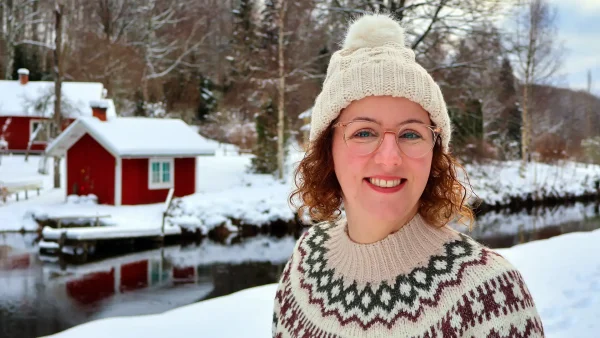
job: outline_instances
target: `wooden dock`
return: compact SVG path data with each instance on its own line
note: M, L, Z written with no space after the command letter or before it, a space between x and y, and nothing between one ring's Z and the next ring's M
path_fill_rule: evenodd
M151 243L155 243L155 246L160 246L166 237L181 236L181 229L178 227L165 227L164 235L161 229L157 227L149 228L130 228L119 226L105 226L101 227L78 227L57 229L49 227L44 227L42 231L42 239L39 244L40 253L44 254L72 256L76 261L82 263L88 261L88 255L95 254L99 246L108 247L112 245L119 245L126 244L134 247L141 242Z
M181 236L181 227L166 226L165 221L166 213L171 203L173 195L173 189L171 189L166 202L161 224L150 224L146 227L129 227L122 225L103 225L102 219L110 218L110 215L100 214L78 215L61 215L47 218L55 227L45 226L42 230L41 235L42 239L39 244L40 253L46 255L69 256L79 263L88 262L88 256L96 253L99 248L111 252L111 247L126 246L131 248L142 247L146 249L161 246L167 237L171 238Z

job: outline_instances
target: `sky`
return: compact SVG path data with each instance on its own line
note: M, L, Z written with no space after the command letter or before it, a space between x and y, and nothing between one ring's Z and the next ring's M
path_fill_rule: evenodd
M558 79L557 85L576 89L587 89L587 71L592 70L592 93L600 97L600 0L575 0L571 1L557 0L549 0L552 5L556 6L558 13L557 23L558 29L558 38L565 48L563 67L560 72L563 76Z

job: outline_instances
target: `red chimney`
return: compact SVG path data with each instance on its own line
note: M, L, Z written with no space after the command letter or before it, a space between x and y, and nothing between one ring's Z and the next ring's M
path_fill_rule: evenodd
M108 105L106 101L107 100L93 100L95 101L90 101L90 105L92 109L92 115L102 121L106 121L107 119L107 113Z
M29 79L29 70L24 68L21 68L17 71L19 75L20 84L22 85L26 85L28 83Z

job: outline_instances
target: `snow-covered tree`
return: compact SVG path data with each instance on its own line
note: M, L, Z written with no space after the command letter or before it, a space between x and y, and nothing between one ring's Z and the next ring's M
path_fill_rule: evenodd
M532 114L534 110L531 90L533 84L544 84L555 75L561 64L561 48L557 41L556 10L545 0L521 0L514 15L515 21L515 31L509 42L514 54L517 73L521 82L521 92L520 99L523 125L522 129L521 144L522 148L521 152L523 164L530 159L532 136Z

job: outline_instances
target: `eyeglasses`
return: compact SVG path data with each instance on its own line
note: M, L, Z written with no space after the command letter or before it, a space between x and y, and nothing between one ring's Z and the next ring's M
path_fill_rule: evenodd
M382 143L386 133L393 133L396 137L396 142L402 153L411 158L420 158L424 156L432 150L441 131L441 128L424 124L423 123L413 122L400 125L396 130L386 130L379 124L375 122L363 120L356 120L345 123L340 122L333 125L334 128L340 127L344 127L344 141L350 152L356 155L361 156L368 155L377 150Z

